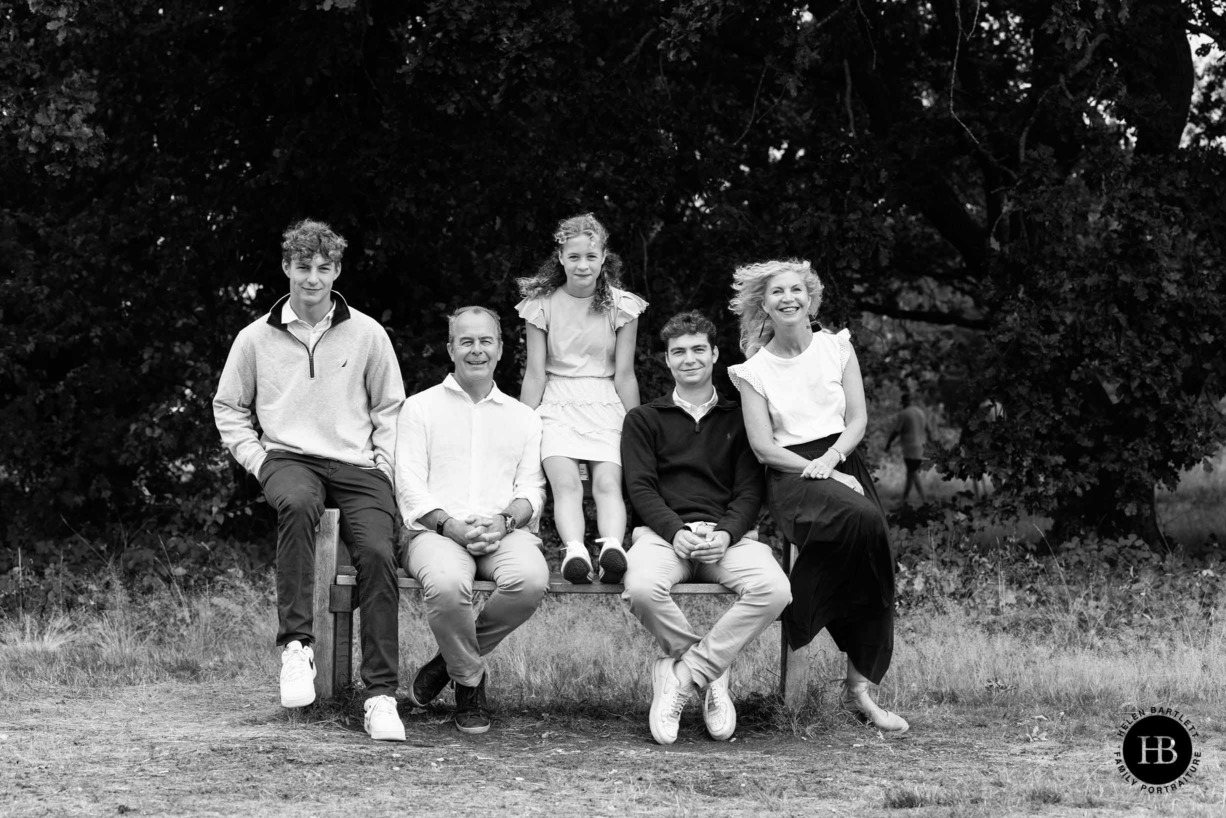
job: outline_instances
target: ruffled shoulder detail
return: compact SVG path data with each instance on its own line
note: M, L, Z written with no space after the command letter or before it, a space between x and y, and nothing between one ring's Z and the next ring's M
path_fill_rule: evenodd
M850 329L846 328L835 334L838 346L840 371L844 370L850 358L852 348L850 340Z
M548 331L548 320L547 299L537 297L535 298L525 298L518 303L515 308L520 317L527 323L537 327L544 331Z
M648 306L648 302L632 292L616 289L614 293L615 299L614 330L619 329L626 324L640 316Z
M727 372L730 380L735 388L740 389L742 382L749 386L756 392L766 398L765 389L758 374L751 367L747 362L727 367Z

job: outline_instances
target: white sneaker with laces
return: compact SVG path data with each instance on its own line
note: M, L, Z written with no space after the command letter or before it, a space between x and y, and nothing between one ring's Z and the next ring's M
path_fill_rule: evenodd
M599 568L599 582L614 584L621 583L627 568L627 558L626 553L620 541L613 537L596 538L596 542L602 544L597 561Z
M567 542L565 546L565 550L561 570L564 579L572 584L591 584L592 563L586 546L580 542Z
M708 732L712 739L720 741L729 739L735 731L737 720L736 711L728 690L728 674L726 670L725 673L710 683L706 688L703 704L703 717Z
M286 644L281 657L282 665L280 675L280 693L282 706L288 708L302 707L310 704L315 700L316 694L314 684L316 672L312 648L296 640Z
M380 695L367 698L364 705L365 712L364 727L372 739L386 741L406 741L406 736L403 724L398 714L395 697L386 695Z
M655 661L652 668L653 697L649 713L649 724L653 738L660 744L667 745L675 742L678 734L680 716L689 697L689 689L683 689L673 670L674 660L668 656Z

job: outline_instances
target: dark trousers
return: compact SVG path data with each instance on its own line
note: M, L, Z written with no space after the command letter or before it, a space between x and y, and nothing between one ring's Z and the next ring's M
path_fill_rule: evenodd
M278 514L277 570L278 646L294 640L313 642L313 615L315 531L327 501L340 510L340 535L350 547L356 572L362 635L362 680L369 695L395 695L398 682L398 618L399 596L396 572L396 540L399 525L391 482L382 472L323 458L273 451L262 466L259 477L266 499Z

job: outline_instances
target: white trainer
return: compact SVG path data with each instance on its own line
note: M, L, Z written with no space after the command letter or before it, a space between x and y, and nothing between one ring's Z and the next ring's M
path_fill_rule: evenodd
M592 563L586 546L580 542L567 542L565 548L561 570L564 579L572 584L591 584Z
M365 712L364 727L372 739L384 741L406 741L406 736L403 724L398 714L395 697L386 695L380 695L367 698L364 705Z
M649 713L649 724L653 738L660 744L667 745L675 742L678 734L680 716L689 697L689 689L683 689L673 670L674 660L668 656L655 661L652 668L653 697Z
M314 682L316 671L312 648L295 640L286 644L281 657L282 665L280 675L280 693L282 706L288 708L303 707L312 703L316 697Z
M735 731L737 720L736 711L728 690L728 674L726 670L725 673L710 683L706 688L703 705L704 723L711 738L718 741L729 739Z
M613 537L596 538L596 542L602 544L597 561L599 568L599 582L604 583L616 584L621 583L627 568L627 558L626 553L619 540Z

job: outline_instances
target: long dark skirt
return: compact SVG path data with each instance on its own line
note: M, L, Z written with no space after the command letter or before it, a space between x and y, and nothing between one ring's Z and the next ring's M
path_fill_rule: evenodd
M773 517L788 540L801 549L790 575L793 602L782 615L787 642L794 650L810 643L823 628L828 630L839 649L847 655L854 667L874 683L879 683L891 664L893 641L894 561L889 542L887 522L868 468L858 451L854 449L837 469L858 479L865 491L863 496L833 479L805 479L799 475L767 469L767 500ZM839 437L835 435L787 448L807 459L819 458Z

